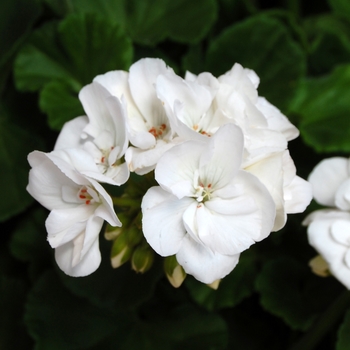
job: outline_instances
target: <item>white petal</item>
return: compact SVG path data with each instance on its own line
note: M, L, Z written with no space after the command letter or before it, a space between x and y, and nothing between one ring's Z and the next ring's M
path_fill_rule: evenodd
M344 210L350 210L350 178L349 178L343 182L338 188L335 195L335 203L338 208Z
M156 252L162 256L169 256L177 253L181 245L186 232L182 220L183 211L195 200L190 198L184 198L180 201L174 196L158 187L152 187L147 192L143 198L141 206L143 215L142 224L144 235L147 241Z
M313 194L316 201L321 204L327 206L335 206L335 195L338 188L345 180L349 178L349 169L348 171L349 164L348 159L339 157L336 157L322 160L313 170L309 176L308 180L311 184L313 189Z
M166 112L162 110L162 105L160 100L158 99L154 85L155 85L157 78L160 74L164 74L168 72L172 72L172 69L167 67L164 61L160 59L146 58L138 61L130 67L129 80L130 90L133 98L140 111L147 122L154 126L153 122L160 118L164 118ZM156 125L161 125L161 123Z
M194 193L193 180L194 182L194 173L198 168L200 155L203 153L205 144L197 141L188 141L186 142L175 146L166 152L158 161L155 172L155 178L157 181L163 188L172 193L179 198L186 196L192 196Z
M198 235L203 244L213 251L221 254L232 255L238 254L245 250L255 243L254 236L259 238L261 227L261 218L256 206L247 208L247 214L243 213L241 215L241 208L237 208L238 214L224 215L208 209L205 205L200 205L196 212L196 216L198 231ZM249 206L255 203L249 203L248 206Z
M335 220L331 226L330 231L331 235L335 241L350 248L350 221L346 220Z
M222 187L226 186L237 173L241 165L243 152L243 135L241 129L233 124L227 124L223 126L211 137L200 158L199 171L200 178L206 185L211 184L213 189L219 189Z
M172 148L176 144L165 142L159 139L155 146L155 147L147 150L143 150L138 148L130 147L126 150L125 159L129 166L130 170L135 172L140 175L146 174L154 169L161 156L167 151Z
M83 147L83 140L81 136L85 127L88 123L88 118L85 116L74 118L74 119L70 121L65 123L57 139L55 144L54 149L74 148Z
M212 252L203 246L197 243L187 235L186 235L182 243L181 248L176 255L177 260L187 273L193 275L198 280L203 283L209 284L216 280L224 277L232 271L237 264L239 259L239 255L227 256Z
M46 153L36 151L29 154L28 160L32 168L29 173L29 183L26 190L41 204L49 210L55 209L66 208L71 206L75 206L75 204L69 204L62 199L61 186L75 187L76 185L73 181L65 176L55 164L48 158Z
M310 183L297 176L295 176L291 184L284 189L285 197L285 209L286 213L299 213L303 212L310 203L312 199L312 188ZM289 197L288 192L290 195Z
M106 130L113 130L113 122L108 109L106 105L106 98L112 95L104 88L104 87L97 83L93 83L83 87L79 94L79 98L89 119L89 123L84 131L93 137L97 137L101 131Z
M74 277L81 277L86 276L92 273L99 267L101 260L101 255L99 249L99 243L97 238L92 245L89 250L78 264L73 267L73 262L74 254L73 256L74 248L74 241L69 242L62 246L56 248L55 253L55 258L57 263L61 270L65 272L68 275Z

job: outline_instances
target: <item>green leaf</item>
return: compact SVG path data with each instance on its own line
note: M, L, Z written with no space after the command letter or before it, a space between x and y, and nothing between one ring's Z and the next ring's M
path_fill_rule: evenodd
M150 311L148 314L152 319L137 323L128 336L126 341L122 345L121 350L127 350L131 349L146 350L150 349L158 350L179 349L183 350L202 349L225 349L227 342L227 331L225 322L217 315L208 313L198 309L188 304L183 304L179 306L163 308L163 314L157 314L155 318Z
M0 94L12 67L12 62L14 55L22 44L23 44L40 13L40 8L35 0L15 0L13 1L6 1L2 3L0 14L0 33L2 33L0 44L0 52L2 53L0 59ZM21 11L17 11L20 7Z
M107 0L71 0L71 10L81 13L97 13L120 24L132 38L136 42L145 45L154 45L168 38L181 43L194 43L204 38L210 29L217 16L217 5L215 0L203 0L199 3L183 0ZM49 1L55 3L55 1Z
M221 281L217 290L214 290L192 278L187 278L185 282L193 299L200 305L209 310L215 310L234 306L240 303L244 299L252 294L254 290L254 283L257 272L254 259L250 251L246 251L241 255L239 263L233 271Z
M348 350L350 347L350 331L349 333L350 325L350 310L348 310L345 315L344 321L338 331L338 337L336 346L336 350Z
M0 105L0 158L1 168L0 177L1 183L6 184L5 186L2 186L2 196L3 200L0 203L0 221L3 221L19 213L29 206L33 201L32 197L27 193L26 188L28 181L29 164L27 162L27 155L34 149L41 145L40 139L33 138L33 134L24 129L11 121L11 117L5 109L4 105Z
M45 221L48 213L44 208L40 207L29 211L18 224L15 229L11 238L9 246L12 255L19 260L25 262L29 262L29 276L34 280L45 269L49 266L51 266L51 260L53 260L53 255L52 250L49 245L46 238L47 235L45 227Z
M0 323L0 349L25 349L31 348L31 341L27 334L23 324L22 323L22 319L27 288L23 281L16 279L11 279L0 274L0 308L1 312Z
M348 0L328 0L328 2L333 11L338 15L347 19L348 20L350 20L350 4Z
M79 278L69 277L62 272L58 273L65 286L73 293L79 296L88 298L92 304L114 308L113 307L118 304L126 308L135 307L151 297L154 291L156 283L163 274L162 268L160 264L155 264L149 271L144 274L136 274L131 268L129 264L125 264L117 269L112 268L109 257L110 256L111 244L104 239L103 235L101 235L100 243L100 247L102 258L102 262L99 268L92 274L83 278Z
M38 29L32 36L29 43L20 52L15 63L15 77L17 88L21 90L35 91L41 89L40 96L40 106L44 112L48 113L50 126L58 131L64 122L82 114L82 110L78 97L78 92L83 85L91 83L95 76L113 70L127 70L131 64L133 51L131 42L124 34L117 24L94 15L74 14L67 16L61 23L51 22Z
M301 85L291 110L300 116L300 123L299 128L304 141L315 150L319 152L350 152L350 117L349 113L350 107L350 92L349 88L350 80L350 65L336 67L331 74L325 77L308 79L303 81Z
M325 74L332 70L335 65L350 62L350 24L347 23L334 16L328 15L320 15L322 16L312 17L306 20L304 24L305 30L309 38L310 43L309 66L312 74Z
M15 74L16 84L19 89L33 91L37 90L53 80L62 80L70 83L78 90L82 85L90 83L95 76L111 70L128 69L132 59L132 46L130 41L123 33L119 26L109 21L93 15L73 15L67 16L61 23L50 22L34 32L29 42L18 55L15 64Z
M89 304L87 300L71 295L62 285L54 272L48 271L42 275L28 295L24 320L30 334L36 342L35 350L55 350L86 349L101 341L113 333L117 343L121 339L123 334L128 328L129 321L127 317L119 310L115 308L100 308Z
M264 308L273 314L280 317L293 329L304 330L308 329L313 322L324 309L335 297L339 292L339 284L331 278L327 281L317 276L313 275L307 265L288 257L282 257L266 263L256 281L256 288L261 296L261 303ZM318 292L322 289L322 293Z
M215 75L219 75L230 69L236 61L244 66L243 67L252 69L259 75L260 79L259 95L264 96L274 104L282 109L286 109L291 99L294 95L299 80L304 75L306 66L305 57L299 45L294 41L284 25L279 21L268 16L260 15L233 25L229 27L211 42L207 54L207 70L211 72Z
M48 115L48 123L51 128L59 131L62 127L64 123L78 116L85 115L83 108L78 98L78 92L70 84L63 81L52 81L45 85L40 94L40 99L39 103L41 110Z

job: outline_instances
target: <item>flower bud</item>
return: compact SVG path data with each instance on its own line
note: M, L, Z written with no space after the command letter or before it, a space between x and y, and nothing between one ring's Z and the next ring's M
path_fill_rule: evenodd
M318 255L311 260L310 259L309 265L313 273L321 277L326 277L330 276L329 266L327 262L325 261L321 255Z
M113 244L111 252L111 263L113 268L117 268L129 260L131 256L133 251L132 247L129 246L127 240L127 236L124 230L116 239Z
M136 246L136 245L140 243L143 237L141 230L134 225L133 225L128 229L126 230L126 234L128 243L130 247Z
M135 250L133 253L131 261L132 267L132 269L136 271L137 272L143 273L149 270L151 267L153 263L154 259L154 251L147 245L139 245Z
M217 279L219 280L216 280L213 282L209 284L206 285L214 290L217 290L221 281L221 279Z
M123 230L123 228L121 227L112 227L111 225L107 224L105 230L104 235L105 239L111 241L111 240L115 240L121 233Z
M178 264L177 260L175 255L167 257L164 260L164 270L167 277L172 286L176 288L180 287L186 277L186 274L182 266Z

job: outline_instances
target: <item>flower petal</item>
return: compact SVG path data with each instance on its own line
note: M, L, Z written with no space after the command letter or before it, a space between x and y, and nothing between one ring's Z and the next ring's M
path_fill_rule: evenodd
M239 255L228 256L214 253L202 245L196 242L188 235L186 235L183 240L180 251L176 255L177 260L187 273L193 275L198 280L203 283L209 284L224 277L232 271L239 261Z
M142 224L144 235L147 241L156 252L162 256L169 256L177 253L182 243L181 243L186 232L182 220L183 211L195 200L190 198L184 198L180 200L178 198L158 187L152 187L147 192L143 198L141 206L143 215Z
M309 176L308 180L311 184L313 189L313 194L316 201L320 204L327 206L335 206L335 198L336 192L338 188L343 182L349 178L349 163L348 159L340 157L333 157L322 161L315 167Z

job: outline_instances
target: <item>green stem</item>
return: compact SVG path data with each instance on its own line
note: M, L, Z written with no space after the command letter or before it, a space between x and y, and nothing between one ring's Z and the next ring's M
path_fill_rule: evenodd
M300 341L290 348L289 350L312 350L334 325L341 317L345 312L350 305L350 293L347 289L343 294L331 304L304 336L302 337Z
M113 204L120 207L125 207L140 208L141 202L140 204L140 200L124 197L112 197Z

